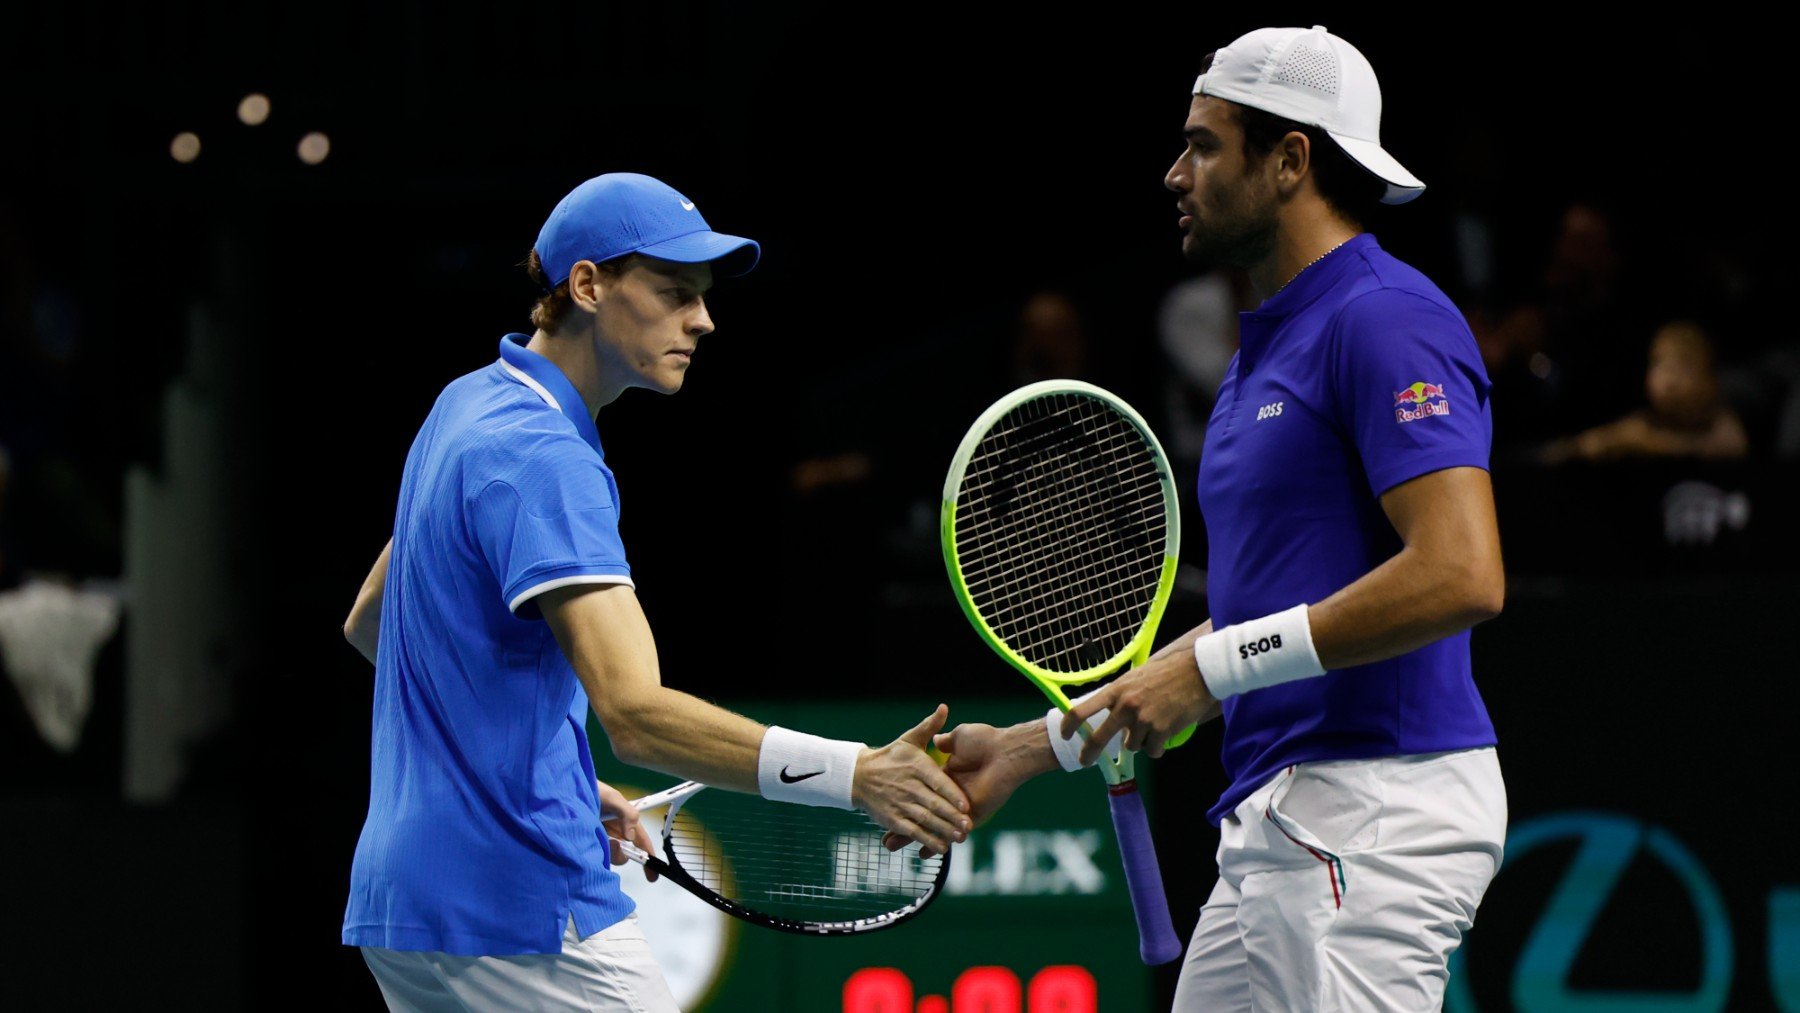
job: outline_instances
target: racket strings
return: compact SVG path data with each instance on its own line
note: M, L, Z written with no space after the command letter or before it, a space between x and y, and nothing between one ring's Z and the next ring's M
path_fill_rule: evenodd
M1124 498L1103 504L1081 504L1079 509L1071 510L1069 503L1047 500L1035 504L1033 513L1008 514L990 518L971 512L975 522L966 534L973 543L987 538L996 540L1011 537L1004 547L1013 551L1031 548L1031 544L1019 542L1021 534L1039 542L1054 542L1071 530L1089 530L1094 537L1107 537L1107 527L1093 523L1102 509L1116 526L1122 520L1133 519L1148 532L1162 521L1162 500L1160 482L1153 474L1147 488L1137 488L1135 498Z
M1021 656L1052 671L1077 672L1093 667L1123 652L1147 617L1159 587L1168 534L1163 479L1154 451L1133 422L1100 400L1076 394L1058 394L1024 403L1003 417L978 445L958 492L956 552L971 601L991 630Z
M1065 497L1040 496L1023 511L1009 504L999 511L977 490L964 492L971 522L966 529L959 525L959 541L992 556L1003 551L1029 561L1049 554L1036 551L1058 545L1067 550L1063 537L1073 530L1094 539L1122 535L1158 535L1164 519L1160 477L1152 459L1142 462L1148 474L1128 476L1136 480L1109 501L1099 502L1090 495L1077 504ZM1053 476L1066 488L1092 489L1102 481L1124 485L1115 466L1103 460L1081 470L1072 470ZM1111 525L1095 524L1095 513L1106 509ZM1046 460L1034 463L1050 475L1058 461ZM1026 533L1027 541L1020 541L1020 533Z
M1025 454L1005 440L1007 432L1000 427L989 433L982 455L970 460L960 490L975 506L974 513L977 519L988 509L1012 516L1020 472L1035 467L1066 485L1092 486L1108 472L1116 474L1123 469L1141 469L1139 481L1155 481L1156 464L1152 457L1132 454L1142 443L1142 437L1131 427L1090 434L1085 446L1070 443L1068 452ZM1071 429L1079 432L1079 418L1064 419ZM1071 468L1067 462L1075 458L1079 466Z
M1073 521L1084 515L1070 512L1075 506L1093 512L1105 510L1119 515L1131 513L1132 500L1108 497L1102 501L1091 494L1102 484L1120 487L1120 495L1129 496L1133 491L1152 500L1160 499L1160 479L1153 460L1123 464L1103 460L1079 462L1075 467L1064 466L1063 474L1054 474L1055 458L1045 458L1033 463L1064 486L1089 493L1087 498L1078 502L1067 499L1044 497L1021 502L1013 486L1019 476L1009 473L1006 479L1009 487L1004 495L995 495L993 491L964 486L962 494L971 505L968 514L971 536L995 535L1003 529L1028 530L1049 516ZM1023 477L1028 480L1041 477L1027 474Z
M1034 573L1030 567L1010 573L1009 585L1030 584L1052 576L1062 579L1058 570L1073 560L1086 561L1093 551L1111 548L1104 544L1084 544L1122 537L1129 541L1143 541L1144 511L1160 507L1159 483L1134 501L1113 499L1109 518L1096 518L1093 513L1104 504L1095 501L1096 480L1117 484L1117 473L1102 460L1099 467L1071 469L1067 461L1050 458L1036 462L1045 472L1054 476L1063 493L1061 501L1047 500L1051 510L1069 517L1062 525L1046 524L1044 508L1034 513L1013 512L1014 536L1003 546L1004 552L1016 558L1035 559L1039 564ZM1092 590L1096 578L1105 579L1090 567L1084 573L1087 589ZM1097 445L1097 452L1111 452L1116 460L1120 448ZM1022 542L1015 536L1019 530L1033 532L1028 541ZM975 535L991 534L986 525L977 523ZM1072 499L1067 492L1074 489L1082 494L1079 500ZM1138 507L1139 517L1129 517L1133 506ZM1002 594L1018 590L1015 586L1001 590ZM1062 446L1079 446L1072 441L1064 440ZM1069 506L1079 502L1080 508L1071 512ZM1070 531L1076 532L1078 537L1070 539Z
M995 576L993 583L986 579L969 582L969 594L1007 603L982 612L992 626L1008 626L1011 634L1023 637L1040 628L1031 621L1047 614L1064 615L1068 605L1063 596L1049 597L1032 594L1048 580L1064 580L1072 558L1077 566L1106 545L1094 544L1104 536L1093 524L1077 525L1073 534L1062 538L1044 537L1028 543L1018 543L995 550L993 554L1008 553L1025 559L1023 565L988 568ZM1084 586L1076 590L1092 592L1089 604L1096 607L1128 597L1136 601L1144 585L1148 587L1153 597L1161 576L1157 571L1146 572L1142 559L1111 560L1083 572Z
M972 514L978 521L986 510L996 509L1014 519L1020 515L1011 507L1020 478L1049 477L1064 489L1087 493L1086 505L1098 506L1103 503L1092 494L1120 486L1128 471L1133 485L1153 488L1159 485L1159 470L1154 456L1136 427L1097 402L1087 402L1094 410L1086 417L1066 417L1061 421L1072 431L1083 431L1082 422L1099 422L1106 430L1086 433L1088 440L1067 442L1057 448L1068 453L1025 453L1009 442L1005 420L988 434L980 453L970 462L960 492L969 499ZM1068 505L1067 496L1049 498L1046 504ZM1069 468L1068 459L1079 456L1079 467ZM1038 475L1029 474L1036 467Z
M703 812L687 805L671 813L664 826L665 860L684 869L704 886L743 907L790 921L828 924L893 914L919 904L936 892L944 857L921 858L918 844L890 853L881 844L884 831L861 812L772 804L753 796L713 792Z
M1016 541L1003 545L997 544L979 549L983 554L997 559L1002 553L1011 553L1023 561L1023 565L990 568L988 574L966 583L972 594L991 589L1000 597L1014 589L1010 585L1036 585L1048 576L1040 571L1059 562L1049 550L1054 548L1079 556L1090 548L1091 544L1108 537L1104 529L1087 519L1075 517L1055 531L1040 531L1028 541ZM1105 580L1123 570L1135 572L1141 570L1140 560L1125 557L1092 574L1097 579ZM1140 515L1147 520L1154 519L1162 504L1160 490L1153 494L1153 500L1138 504Z
M1146 607L1144 597L1146 586L1129 587L1108 598L1095 601L1091 604L1096 613L1085 617L1086 625L1135 633L1136 625L1132 620L1141 619ZM1055 619L1046 619L1035 624L1011 630L1010 636L1022 640L1028 640L1038 632L1054 628ZM1055 615L1055 607L1046 607L1025 618L1033 618L1046 614ZM1159 581L1149 581L1146 592L1153 597ZM1108 611L1098 611L1098 607L1107 605L1118 606Z
M1092 448L1103 454L1112 454L1111 458L1088 458L1085 462L1090 469L1113 468L1135 464L1146 465L1153 470L1154 462L1147 458L1140 462L1119 460L1143 441L1133 429L1103 434L1092 442ZM1008 463L991 454L987 458L972 460L964 480L963 491L981 496L988 493L997 485L1009 480ZM1034 459L1046 463L1057 459L1054 454L1038 454ZM1078 473L1067 477L1085 478L1084 474ZM1000 435L997 431L990 434L990 438Z

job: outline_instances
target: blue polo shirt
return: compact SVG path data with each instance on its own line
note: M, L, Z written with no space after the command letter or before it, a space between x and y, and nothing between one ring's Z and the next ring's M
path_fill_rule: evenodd
M500 360L447 384L413 442L405 463L382 604L374 689L370 805L354 858L342 937L344 944L475 956L558 952L569 916L583 937L625 918L634 909L610 867L585 723L589 703L570 664L533 602L536 594L573 583L632 583L618 531L618 493L582 398L555 364L524 347L528 336L510 333L500 342Z
M1215 629L1328 597L1398 553L1403 545L1379 504L1380 495L1411 478L1454 466L1488 467L1491 442L1490 383L1464 316L1427 277L1381 250L1374 236L1363 232L1307 268L1255 310L1241 314L1241 341L1209 418L1197 491L1209 542L1208 598ZM1472 678L1466 630L1396 658L1243 693L1224 701L1223 763L1232 783L1207 816L1216 825L1277 771L1292 763L1430 752L1495 744L1494 731Z

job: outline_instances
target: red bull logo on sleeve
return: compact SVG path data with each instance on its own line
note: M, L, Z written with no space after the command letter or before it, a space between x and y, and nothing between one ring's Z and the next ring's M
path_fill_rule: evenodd
M1395 416L1398 423L1406 423L1433 416L1450 414L1450 406L1443 387L1439 384L1416 382L1404 389L1394 392Z

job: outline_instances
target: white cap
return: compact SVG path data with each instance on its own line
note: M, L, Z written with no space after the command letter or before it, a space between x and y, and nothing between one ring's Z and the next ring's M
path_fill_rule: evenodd
M1217 97L1323 129L1350 157L1388 184L1382 203L1402 204L1421 194L1426 186L1379 145L1381 97L1378 80L1368 60L1345 40L1329 34L1323 25L1309 29L1269 28L1254 30L1217 51L1207 71L1197 78L1193 93Z

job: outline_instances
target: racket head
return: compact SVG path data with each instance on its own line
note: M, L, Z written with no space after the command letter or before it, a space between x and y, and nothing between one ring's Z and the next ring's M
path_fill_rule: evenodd
M859 934L893 927L917 915L938 898L949 871L949 854L924 858L917 842L891 853L881 844L885 830L860 811L771 802L758 796L714 789L675 795L663 820L662 851L658 869L716 907L749 922L782 931L808 935Z
M1120 398L1097 386L1073 380L1051 380L1025 386L1004 396L980 415L958 446L945 483L941 513L941 541L951 582L960 605L982 639L1066 711L1070 705L1064 687L1092 682L1145 659L1173 589L1180 538L1178 496L1166 454L1143 418Z

